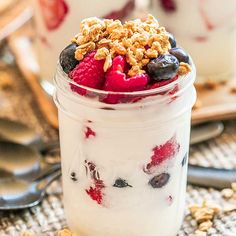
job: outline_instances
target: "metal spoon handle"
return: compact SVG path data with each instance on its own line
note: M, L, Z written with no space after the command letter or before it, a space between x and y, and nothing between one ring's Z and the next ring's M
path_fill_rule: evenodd
M215 168L207 168L193 165L189 165L188 172L188 183L204 187L211 187L219 189L221 189L230 187L232 182L236 182L236 170L219 169Z
M40 171L39 175L34 178L33 181L39 181L43 179L49 175L61 169L61 164L59 163L58 163L48 166L42 170Z
M42 143L38 146L38 150L44 155L51 152L55 151L59 151L60 149L60 145L59 141L51 141L53 142L46 143Z
M59 170L50 175L46 177L39 181L38 180L37 186L39 190L45 190L50 184L61 176L61 171Z

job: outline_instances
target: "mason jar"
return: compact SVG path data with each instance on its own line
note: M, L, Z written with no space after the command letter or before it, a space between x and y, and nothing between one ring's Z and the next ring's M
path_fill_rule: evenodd
M179 78L171 83L159 88L136 92L110 92L98 90L79 85L70 80L58 64L55 79L56 91L54 95L54 99L59 111L59 122L65 214L69 226L73 232L81 236L122 236L126 235L135 236L171 236L176 235L181 225L184 214L188 155L189 149L191 109L196 99L196 93L193 85L195 78L195 69L192 62L192 71L188 74ZM77 93L78 89L84 91L83 96Z

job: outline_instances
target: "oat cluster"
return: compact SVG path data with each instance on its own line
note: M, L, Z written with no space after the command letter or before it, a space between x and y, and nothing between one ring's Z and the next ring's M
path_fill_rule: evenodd
M236 200L236 183L232 183L231 186L231 188L226 188L221 191L222 196L226 199L229 200Z
M214 222L212 222L215 216L221 212L221 207L215 204L211 204L204 201L201 206L196 204L189 207L190 212L192 216L196 221L198 224L198 228L195 232L195 236L202 236L207 235L207 231L212 227L213 223Z
M58 236L78 236L72 232L71 231L67 229L62 229L64 230L60 230L57 235Z
M160 55L166 54L171 47L169 41L168 33L166 31L164 27L160 27L158 21L151 15L149 15L145 20L137 19L133 21L128 21L123 24L118 20L114 20L106 19L102 20L94 17L83 20L80 25L80 32L72 40L72 42L77 44L78 46L75 53L75 58L81 61L88 52L96 49L97 51L95 58L97 60L105 60L104 67L104 71L106 71L111 67L113 58L117 55L121 55L126 56L126 60L132 66L128 73L129 76L133 76L144 73L143 67L147 65L151 59L156 58ZM185 63L181 63L179 71L181 75L188 73L191 69L189 65Z

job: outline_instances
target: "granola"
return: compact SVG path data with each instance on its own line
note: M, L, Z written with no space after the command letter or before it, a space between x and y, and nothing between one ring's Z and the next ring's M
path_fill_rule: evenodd
M103 20L93 17L83 20L80 25L80 32L71 40L78 45L75 54L75 58L78 60L82 60L87 53L93 50L97 50L95 57L96 60L105 60L104 71L106 71L111 67L113 58L117 55L121 55L126 56L127 61L131 67L128 73L131 76L135 76L144 72L143 68L149 63L150 59L156 58L160 55L166 54L171 47L168 35L164 27L160 27L158 21L150 14L146 19L142 20L138 19L134 21L128 21L123 24L118 20L113 20L107 19ZM191 67L185 63L180 63L180 66L178 74L183 75L191 71Z

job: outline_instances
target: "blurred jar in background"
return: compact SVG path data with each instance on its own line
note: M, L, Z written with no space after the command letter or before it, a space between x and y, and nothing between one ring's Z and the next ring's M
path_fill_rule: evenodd
M82 19L93 16L116 19L125 19L133 13L135 8L135 0L118 0L114 1L108 0L33 0L34 2L35 18L36 24L38 57L40 67L41 79L51 82L54 74L58 57L64 46L65 45L70 43L69 39L79 31L79 24ZM45 87L50 94L50 85L44 82Z
M197 68L197 83L203 83L208 80L221 81L225 81L231 78L234 72L236 48L236 0L156 0L152 0L152 5L150 9L159 20L161 24L166 26L167 29L174 34L177 40L178 44L185 48L192 56Z

